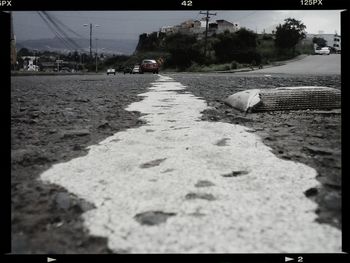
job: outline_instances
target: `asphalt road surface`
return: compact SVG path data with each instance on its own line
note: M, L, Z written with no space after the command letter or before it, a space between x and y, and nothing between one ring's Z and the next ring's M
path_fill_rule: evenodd
M294 111L243 115L225 105L222 100L234 92L249 88L267 88L296 85L316 85L340 88L340 75L323 76L275 75L271 77L228 74L118 75L114 76L60 76L12 77L11 105L12 211L13 253L87 253L240 252L341 252L340 177L340 111Z
M328 55L311 55L299 60L294 61L281 66L272 67L254 71L254 73L266 73L293 74L309 74L324 75L339 74L341 73L340 62L340 58L341 58L340 54L332 54Z

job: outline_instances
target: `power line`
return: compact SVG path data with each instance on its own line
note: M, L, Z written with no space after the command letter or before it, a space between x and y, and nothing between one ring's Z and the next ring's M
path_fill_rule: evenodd
M59 24L67 30L72 33L76 36L80 38L83 38L82 35L81 35L77 33L73 30L63 23L53 15L51 14L50 13L51 18L55 20L57 24L58 23ZM44 12L47 14L48 14L48 12Z
M78 50L76 49L83 51L83 49L71 38L69 36L62 27L69 28L61 22L56 18L51 17L51 15L46 12L42 11L38 11L40 12L37 12L44 22L59 40L69 49ZM70 31L76 33L74 34L80 35L71 30L70 28Z
M49 19L41 12L38 12L39 15L45 23L54 34L68 49L72 49L72 44L67 41L55 27L51 24Z
M65 33L65 32L51 16L47 12L43 11L42 12L46 17L53 25L60 34L63 35L66 40L73 46L74 46L74 49L81 49L81 47Z
M71 47L69 43L63 38L49 22L45 16L39 12L37 12L40 17L41 17L44 22L54 34L64 45L66 48L71 49Z

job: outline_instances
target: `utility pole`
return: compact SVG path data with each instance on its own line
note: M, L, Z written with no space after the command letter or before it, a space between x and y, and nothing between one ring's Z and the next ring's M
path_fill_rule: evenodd
M10 41L11 49L11 66L14 71L16 68L17 56L16 47L14 31L13 24L13 16L11 11L10 10L11 26L11 37Z
M97 67L97 62L98 48L97 44L98 40L96 37L96 46L95 61L95 70L96 74L98 70Z
M92 58L92 23L90 23L90 58Z
M91 23L89 24L84 24L83 26L86 27L89 25L90 29L90 42L89 46L90 52L90 60L92 57L92 32L93 24ZM99 27L99 25L94 25L95 27Z
M200 14L204 14L206 15L205 20L206 18L206 23L205 38L205 45L204 54L206 58L207 48L207 44L208 28L208 24L210 17L209 15L213 15L216 16L216 13L210 13L208 9L206 12L204 12L200 11Z

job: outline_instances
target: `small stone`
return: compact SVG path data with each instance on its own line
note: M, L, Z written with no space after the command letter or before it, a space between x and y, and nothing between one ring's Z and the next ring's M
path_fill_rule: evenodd
M67 138L77 136L85 136L90 135L90 131L86 129L80 129L78 130L70 130L63 132L62 136L63 138Z
M60 227L65 223L61 222L58 222L60 223L56 223L55 227L59 228Z
M148 168L160 165L160 163L161 163L167 159L165 158L161 158L163 159L158 159L145 163L141 165L140 164L140 168Z
M71 204L70 198L68 193L61 192L57 194L55 198L55 201L58 207L63 209L66 210L70 208Z
M135 215L134 218L136 221L143 225L154 226L152 225L157 225L163 223L165 223L169 217L174 216L177 214L175 213L168 213L160 211L148 211L146 212L140 213Z
M215 184L207 180L202 180L198 181L195 185L195 187L207 187L214 186Z
M160 172L162 173L166 173L174 171L174 169L167 169L163 171Z
M342 204L341 195L337 192L328 192L324 197L321 203L323 206L331 210L341 210L341 202Z
M306 197L310 197L314 196L318 194L318 189L316 188L311 188L307 190L304 192L304 193Z
M80 145L77 144L73 146L73 150L75 151L79 151L83 149Z
M303 148L308 151L312 154L329 155L333 154L334 152L331 150L315 146L304 146Z
M231 173L222 175L224 177L236 177L241 175L245 175L249 173L248 171L232 171Z
M311 136L318 138L322 138L320 139L324 138L324 135L319 133L315 134L314 134Z
M102 129L111 128L111 127L108 121L103 121L99 126L98 124L98 129Z
M224 138L220 140L215 143L215 145L220 146L227 146L227 144L228 146L227 141L231 140L228 138Z
M74 100L74 101L79 102L89 102L90 100L86 98L83 98L79 97Z
M184 197L188 200L197 199L202 199L210 201L216 200L215 196L211 194L205 193L189 193Z

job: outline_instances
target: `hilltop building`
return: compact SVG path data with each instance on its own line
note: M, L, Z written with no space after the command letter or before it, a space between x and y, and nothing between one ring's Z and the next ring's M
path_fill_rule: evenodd
M199 39L203 38L205 33L206 27L206 20L194 20L190 19L181 23L180 25L170 26L164 26L160 28L159 32L167 34L179 33L192 35L196 35ZM239 23L232 23L228 21L220 19L213 22L208 23L208 35L210 36L214 34L219 34L227 31L231 32L235 32L240 29Z

